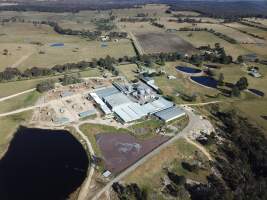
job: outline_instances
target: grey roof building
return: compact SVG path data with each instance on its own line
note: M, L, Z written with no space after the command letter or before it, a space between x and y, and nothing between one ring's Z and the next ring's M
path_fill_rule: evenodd
M108 96L110 96L114 94L120 93L120 91L116 88L112 86L111 87L103 88L105 89L100 89L96 91L95 92L99 98L103 99L104 98Z
M181 117L186 115L186 113L180 108L176 107L172 107L167 109L166 109L159 112L155 113L155 117L156 116L165 122L168 122Z
M121 93L116 93L109 96L105 97L104 96L104 100L107 105L113 110L115 110L113 109L119 106L123 106L121 105L132 103L132 101L125 95Z

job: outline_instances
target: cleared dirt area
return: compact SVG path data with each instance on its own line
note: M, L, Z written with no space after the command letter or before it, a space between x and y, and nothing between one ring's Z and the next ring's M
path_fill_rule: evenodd
M118 173L132 164L155 148L169 139L168 137L158 136L145 140L137 140L135 137L128 134L117 134L111 133L109 134L98 134L96 137L97 143L101 150L105 164L106 169L114 173Z
M167 33L154 33L150 32L152 33L144 33L136 34L136 36L140 44L146 53L151 53L170 52L177 52L191 54L197 51L194 46L177 36L178 35Z

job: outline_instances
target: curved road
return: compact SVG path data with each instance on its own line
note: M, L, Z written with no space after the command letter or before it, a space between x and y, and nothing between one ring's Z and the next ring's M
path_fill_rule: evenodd
M78 200L82 200L86 199L89 187L90 187L91 180L94 173L95 168L93 167L95 166L91 166L90 169L90 171L85 183L83 185L79 193ZM73 125L73 126L77 132L83 139L86 143L88 149L91 155L93 155L95 154L91 144L87 136L79 129L79 125Z

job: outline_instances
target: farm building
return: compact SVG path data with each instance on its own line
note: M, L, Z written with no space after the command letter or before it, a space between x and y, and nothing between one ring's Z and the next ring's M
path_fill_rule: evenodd
M98 90L94 93L90 93L91 98L96 102L101 109L106 115L114 113L117 118L123 123L127 123L135 121L144 117L172 107L174 106L174 103L167 100L161 97L156 97L156 95L150 87L144 83L140 82L141 83L134 86L115 83L113 87L103 88ZM149 97L145 102L139 97ZM154 79L146 80L152 84ZM129 89L126 88L129 87ZM136 95L133 94L136 93Z
M88 117L96 114L96 110L94 109L90 109L92 110L89 110L82 112L78 114L80 118Z
M174 106L174 103L167 100L161 97L160 98L152 102L142 105L142 109L148 114L153 114L160 111L167 109Z
M116 107L114 110L115 114L125 123L131 122L142 118L143 117L147 115L148 114L144 112L142 108L139 104L135 103L131 102L133 103L128 103L121 106Z
M52 120L57 124L64 124L69 122L69 119L65 117L59 117L61 118L56 118Z
M102 99L108 96L119 93L121 92L116 88L112 86L111 87L103 88L96 91L95 92L98 97Z
M116 108L126 104L132 103L132 101L125 95L121 93L115 93L117 94L113 94L104 98L104 102L112 109L110 110L114 110Z
M184 111L180 108L176 107L172 107L167 109L166 109L159 112L155 113L155 117L156 116L165 122L169 122L176 119L186 115Z
M146 83L146 84L152 88L156 91L158 91L159 87L158 89L158 86L155 85L154 79L151 78L146 76L142 76L144 77L141 77L141 80Z
M256 78L260 78L262 76L256 68L251 68L253 69L248 70L248 74Z
M99 97L96 93L90 93L90 95L92 98L98 105L105 115L108 115L112 113L111 111L107 106Z

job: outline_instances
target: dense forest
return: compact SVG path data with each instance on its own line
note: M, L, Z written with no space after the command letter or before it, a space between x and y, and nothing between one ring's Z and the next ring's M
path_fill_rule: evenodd
M262 1L226 1L228 2L220 1L187 1L183 0L179 1L175 0L133 0L135 1L127 0L112 0L107 3L104 1L95 1L91 2L85 1L78 1L74 3L71 1L54 1L56 2L46 1L30 2L26 0L22 0L18 5L4 6L0 7L0 10L27 11L52 12L78 12L84 10L107 10L121 8L131 8L136 6L148 3L162 3L167 4L171 6L171 10L182 10L196 11L200 13L204 16L217 17L224 18L247 17L255 16L256 17L267 17L267 6L266 2Z

